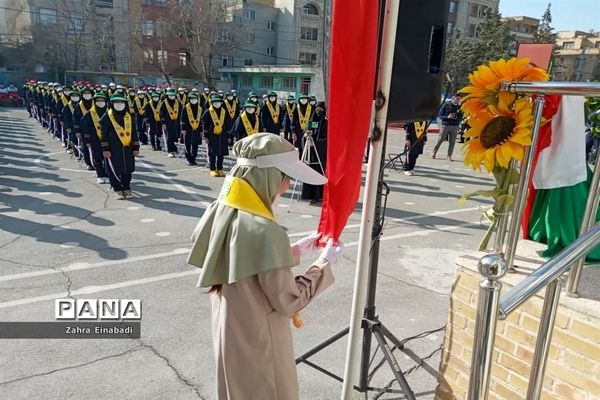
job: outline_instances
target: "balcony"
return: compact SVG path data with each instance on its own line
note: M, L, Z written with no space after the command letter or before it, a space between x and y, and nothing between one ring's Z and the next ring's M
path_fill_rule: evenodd
M300 18L301 21L306 22L313 22L320 23L322 20L321 15L316 15L301 13Z
M299 42L299 46L300 48L309 49L317 49L321 47L320 42L316 41L308 40L304 40L300 39Z

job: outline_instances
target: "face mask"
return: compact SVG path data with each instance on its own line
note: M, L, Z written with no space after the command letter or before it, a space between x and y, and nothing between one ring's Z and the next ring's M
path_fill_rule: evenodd
M227 100L231 101L231 99L232 101L234 97L232 96L227 96Z
M250 97L250 100L254 102L255 102L259 99L256 97Z
M305 105L308 103L307 99L301 99L299 100L300 104Z
M106 104L104 101L99 101L95 103L95 106L99 108L104 108Z
M245 112L249 114L253 114L255 113L255 109L253 108L247 108L246 107Z
M144 94L140 94L139 97L141 99L145 98L145 95Z
M213 102L213 104L212 104L214 108L219 109L221 107L222 103L220 102Z
M175 96L171 95L170 95L167 97L171 100L174 100L175 98Z
M205 95L206 94L209 94L210 92L210 90L204 90Z
M192 99L191 98L190 103L195 105L196 103L197 105L198 101L197 99Z
M121 89L116 90L120 93L123 93L123 90Z
M316 103L316 101L310 101L309 103L314 106Z
M84 93L82 96L84 100L90 100L92 99L92 95L87 93Z
M294 103L294 101L292 100L288 100L288 104L293 105Z
M160 101L159 100L159 97L152 97L152 100L156 102Z
M278 97L272 96L270 96L269 99L270 102L275 102L277 98Z
M71 99L73 102L77 102L79 101L79 97L75 96L71 97Z
M120 102L118 103L114 103L113 106L116 111L120 112L124 110L125 110L125 103Z

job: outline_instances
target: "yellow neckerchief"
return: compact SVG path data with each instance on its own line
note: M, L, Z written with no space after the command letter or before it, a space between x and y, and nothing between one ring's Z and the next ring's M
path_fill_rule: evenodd
M69 104L67 104L69 108L72 115L74 114L74 106L72 101L70 99L68 103Z
M275 109L273 107L270 101L267 100L266 104L270 113L272 119L275 124L277 124L279 121L280 110L280 106L277 102Z
M102 133L102 131L100 121L100 117L98 114L95 106L92 106L89 112L97 135L99 139L101 139Z
M258 133L259 125L259 120L257 116L255 122L254 127L252 127L252 126L247 115L246 111L244 111L240 116L241 119L245 129L248 136Z
M415 130L417 139L418 139L422 136L425 131L426 122L424 121L422 122L414 122Z
M290 109L289 102L286 102L286 107L287 113L289 118L292 119L294 110L295 110L296 106L295 102Z
M228 100L224 100L225 105L227 110L229 114L231 119L233 119L234 118L237 107L237 104L234 99L232 102L233 102L233 106L230 106Z
M202 95L206 103L210 103L210 98L209 94L207 94L203 92Z
M143 104L141 102L140 104L140 99L137 95L135 98L135 104L139 115L143 115L144 111L145 108L148 102L148 100L145 96Z
M69 99L67 99L67 96L63 94L60 99L63 105L63 107L67 105L69 103Z
M86 114L88 111L88 110L83 103L83 99L81 99L79 103L80 110L82 111L82 116Z
M134 102L128 94L126 98L128 99L127 101L130 115L131 114L135 114L135 107Z
M110 120L117 135L123 146L123 147L127 147L131 143L132 133L132 128L131 115L126 112L124 116L124 127L118 124L114 116L112 108L108 112Z
M201 112L201 108L198 104L198 110L197 114L195 118L194 117L191 105L191 103L190 103L185 106L189 122L193 130L197 130L200 124Z
M250 184L242 179L231 176L227 176L221 191L218 201L226 206L258 216L276 222L273 214L266 206Z
M53 99L55 103L58 103L58 97L57 92L53 91L52 94Z
M209 108L209 112L214 126L213 133L213 134L218 135L222 134L225 117L225 111L222 107L220 110L220 116L217 116L216 110L212 106Z
M149 102L155 121L156 122L160 121L160 114L161 102L160 99L157 103L157 107L155 109L154 102L155 101L151 101Z
M179 107L179 103L176 98L175 100L173 109L170 104L168 100L165 100L165 105L168 113L171 120L174 121L178 119Z
M305 114L302 114L301 107L298 107L298 111L300 126L302 131L304 131L312 110L312 106L311 105L307 103L305 111Z
M181 104L183 107L187 102L187 96L184 92L183 95L178 94L177 97L177 99Z

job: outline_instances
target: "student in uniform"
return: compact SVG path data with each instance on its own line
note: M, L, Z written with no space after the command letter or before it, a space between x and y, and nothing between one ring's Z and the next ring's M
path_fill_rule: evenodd
M132 100L133 106L133 113L135 116L136 129L138 133L138 136L142 145L148 145L148 137L146 132L145 115L145 110L148 103L148 99L146 93L142 90L138 90L136 95L134 95Z
M404 174L408 176L414 175L413 171L415 167L419 155L423 154L424 146L427 141L427 134L426 129L427 125L427 121L417 121L413 122L410 122L404 125L405 133L406 131L405 143L405 147L408 151L407 158L407 162L404 169Z
M262 127L263 132L268 132L279 135L282 131L282 127L283 115L280 105L277 100L277 95L274 91L270 91L268 95L264 104L261 108L260 116Z
M228 147L231 143L230 132L231 123L227 113L222 105L223 101L221 97L217 96L213 96L211 100L211 107L204 111L202 118L202 124L203 136L208 146L208 154L209 160L210 176L215 177L224 177L223 165L224 157L229 154Z
M238 104L234 97L233 93L229 92L225 97L224 104L225 108L229 115L229 119L232 121L236 120L239 113L239 111Z
M145 107L144 118L146 124L149 128L149 140L153 151L162 151L160 138L162 127L161 117L160 114L162 105L159 92L153 91L149 100Z
M191 166L197 166L196 159L198 152L198 147L202 141L202 129L201 125L202 115L202 109L199 104L198 94L194 93L190 93L188 97L189 102L184 107L181 113L181 133L186 149L186 165Z
M284 116L283 117L282 126L284 133L285 138L291 143L293 138L291 136L292 132L292 127L293 117L296 106L295 97L291 94L287 99L285 106Z
M307 129L311 116L312 118L313 108L309 103L309 96L305 94L302 94L299 99L299 103L294 112L292 121L292 142L295 147L299 149L299 153L302 154L303 139L304 131Z
M102 144L103 155L106 159L107 167L107 171L112 188L117 198L121 200L131 198L133 198L130 185L132 174L135 170L135 159L139 154L139 143L133 117L128 111L127 102L126 98L117 93L111 97L111 107L101 119L102 135L101 146Z
M181 107L184 107L188 102L188 96L186 93L186 89L183 87L179 87L178 90L177 99L179 102Z
M83 139L90 157L92 164L96 171L97 179L97 183L102 184L110 183L107 175L101 142L102 138L102 126L100 121L105 114L107 107L106 96L101 92L97 92L93 98L94 104L82 119L81 124L81 131L83 135Z
M64 107L62 112L63 116L63 123L67 140L66 152L69 154L74 154L74 146L77 140L75 133L74 124L74 118L75 110L80 100L80 93L74 90L70 91L70 99L66 106Z
M81 154L76 154L79 158L83 157L87 170L94 170L90 158L89 153L83 144L82 139L81 128L80 130L81 121L85 115L93 105L93 92L89 86L84 86L81 92L81 98L75 110L73 125L79 149Z
M250 101L246 101L244 105L244 110L238 117L235 121L232 128L232 135L235 139L237 141L241 140L246 137L253 135L261 131L261 126L260 119L256 114L257 109L256 104Z
M166 91L167 97L162 103L160 117L161 115L162 131L166 138L168 155L172 158L177 156L177 147L176 143L179 141L180 133L180 113L181 107L179 102L176 98L176 94L174 89L170 88Z
M207 110L210 106L211 100L210 94L211 92L210 88L206 87L203 90L200 100L200 104L203 110Z
M326 115L326 109L324 101L316 103L315 111L311 119L309 128L315 145L314 151L309 151L309 166L320 174L325 174L326 167L327 147L327 127L328 121ZM304 183L302 187L302 192L301 197L305 200L310 200L310 204L321 203L323 196L323 185L312 185Z

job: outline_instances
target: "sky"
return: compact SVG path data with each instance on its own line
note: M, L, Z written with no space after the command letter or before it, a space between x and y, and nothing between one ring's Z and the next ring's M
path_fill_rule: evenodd
M600 31L600 0L500 0L499 6L500 12L503 17L514 16L526 16L541 19L548 3L551 2L551 9L552 21L551 25L555 31L564 30L578 30L588 32L591 28L595 31Z

